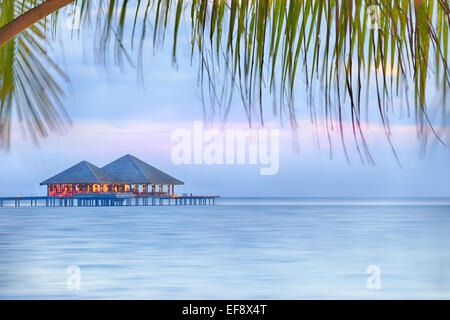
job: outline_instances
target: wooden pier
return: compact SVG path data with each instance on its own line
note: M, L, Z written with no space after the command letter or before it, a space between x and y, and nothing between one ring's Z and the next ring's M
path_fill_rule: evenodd
M173 206L185 205L192 206L197 205L201 206L208 205L215 205L215 200L219 196L141 196L125 197L113 194L109 195L81 195L66 197L38 196L30 197L0 197L0 207L97 207L120 206Z

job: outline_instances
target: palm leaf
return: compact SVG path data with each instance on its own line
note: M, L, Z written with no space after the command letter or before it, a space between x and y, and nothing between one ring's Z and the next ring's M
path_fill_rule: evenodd
M280 119L286 112L295 128L296 106L294 101L298 71L302 69L309 97L318 96L315 90L322 89L323 101L322 109L329 130L335 130L334 123L339 123L338 130L345 148L342 125L344 113L351 116L354 139L358 149L371 162L361 125L361 97L377 101L379 117L385 128L387 137L390 142L389 116L398 106L393 105L394 97L413 88L413 92L405 96L407 106L413 97L418 128L430 127L427 111L427 90L430 84L427 80L433 75L435 84L442 92L444 99L443 109L446 109L446 96L450 82L448 55L450 16L448 0L330 0L326 1L304 0L209 0L194 0L187 2L180 0L139 0L134 5L126 0L80 0L75 3L82 13L81 20L88 21L91 16L95 16L99 61L105 62L108 52L114 51L116 63L122 64L122 55L127 54L122 42L125 34L132 34L131 44L138 38L140 45L137 53L140 69L144 55L142 43L149 34L147 30L149 24L155 27L152 34L154 46L165 40L166 29L173 30L173 61L176 62L178 37L184 10L190 6L191 56L198 56L199 74L203 93L211 98L211 110L215 112L214 105L224 106L225 119L234 91L238 92L250 122L256 117L262 122L266 104L263 100L264 92L272 94L277 102ZM11 76L7 69L17 51L9 44L2 47L4 53L2 78L4 83L2 102L7 105L12 102ZM371 17L369 10L370 5L376 5L379 13L379 28L368 28L368 21ZM314 121L314 99L309 98L307 106ZM134 19L130 22L125 18L127 10L135 10ZM31 7L40 1L21 1ZM4 23L13 18L4 14ZM42 26L47 27L50 21L44 21ZM145 10L145 14L138 15L139 10ZM24 77L23 88L28 88Z
M67 77L49 56L46 50L45 22L32 25L0 48L0 146L7 149L10 145L10 138L12 118L15 112L19 120L24 126L29 136L36 142L41 138L47 136L49 131L62 129L70 122L60 99L65 95L59 83L68 81ZM36 5L36 1L3 1L0 7L0 26L4 25L18 15L27 10L32 6Z

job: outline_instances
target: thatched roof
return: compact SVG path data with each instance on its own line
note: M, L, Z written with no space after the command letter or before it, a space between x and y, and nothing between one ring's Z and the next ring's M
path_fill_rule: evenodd
M70 168L48 179L41 183L39 185L60 184L108 184L119 183L118 179L106 173L96 166L86 161L83 161Z
M128 154L101 168L104 172L121 180L122 183L133 184L166 184L183 185L183 182L155 168L141 160L133 156Z

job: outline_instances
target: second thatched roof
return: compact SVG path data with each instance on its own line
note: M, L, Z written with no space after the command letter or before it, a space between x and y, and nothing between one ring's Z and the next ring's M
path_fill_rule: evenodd
M133 184L164 184L183 185L183 182L159 170L139 159L129 154L122 157L103 167L102 170L106 173L119 179L122 183Z

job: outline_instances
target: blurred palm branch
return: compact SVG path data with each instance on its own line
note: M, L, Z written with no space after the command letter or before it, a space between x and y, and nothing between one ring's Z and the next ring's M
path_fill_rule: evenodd
M297 127L296 110L294 99L295 84L300 68L308 93L308 105L313 120L316 115L314 98L316 89L321 91L320 111L324 116L327 129L339 131L345 151L343 135L343 114L350 115L353 134L358 149L371 162L361 125L364 101L367 108L368 101L376 101L378 115L389 139L389 116L396 108L394 97L401 96L413 110L419 133L432 127L427 112L427 91L433 78L438 91L442 94L442 113L445 117L447 105L447 92L450 85L448 58L450 11L448 0L326 0L241 0L183 0L78 0L71 4L78 14L81 29L94 22L96 52L100 62L106 63L108 54L113 52L116 64L132 60L128 52L137 52L137 67L142 72L144 40L150 39L155 47L166 40L167 29L172 33L172 62L177 64L177 48L180 26L184 24L190 31L191 59L198 59L198 74L204 105L226 121L234 94L240 97L250 125L256 120L264 124L265 96L271 95L273 110L281 119L286 115L293 128ZM0 140L3 146L8 145L11 116L13 106L35 140L46 135L48 131L62 127L68 120L61 101L63 93L56 78L68 79L49 57L43 46L48 34L55 31L62 16L55 10L51 15L28 27L0 47ZM10 0L1 3L0 38L5 25L29 10L49 1Z

